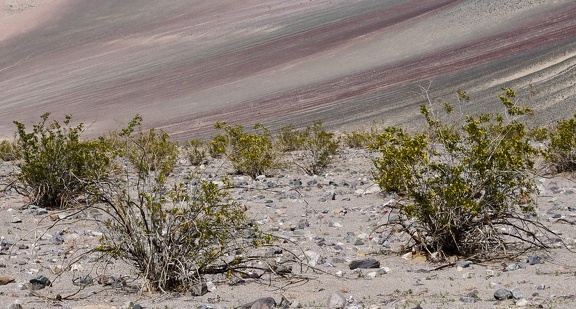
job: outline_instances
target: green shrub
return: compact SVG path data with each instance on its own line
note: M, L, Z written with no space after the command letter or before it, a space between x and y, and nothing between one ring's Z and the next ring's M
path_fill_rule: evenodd
M277 154L270 132L266 127L258 124L253 127L253 131L249 133L245 131L242 125L231 126L220 122L215 125L217 129L223 129L225 132L212 139L211 147L215 149L214 152L223 152L227 158L232 164L237 173L248 175L254 178L259 175L265 174L279 165Z
M163 177L170 174L177 162L179 151L177 143L170 141L168 133L151 128L145 131L141 127L142 118L137 114L129 124L128 127L118 134L119 140L124 142L121 148L126 151L121 155L128 159L138 172L144 175L148 175L154 172L159 177ZM133 130L138 127L138 132Z
M334 133L325 130L321 121L317 121L312 126L308 126L302 134L303 138L303 143L302 148L304 152L304 162L296 164L308 174L311 175L319 174L333 161L333 155L337 152L339 140L334 137Z
M344 146L351 148L368 148L377 143L378 133L377 128L373 127L368 131L355 131L347 132L343 135L341 139Z
M164 291L173 290L185 290L202 279L204 275L212 273L225 273L233 270L237 267L245 267L245 260L241 255L243 251L266 240L255 228L250 226L245 213L245 207L234 201L225 188L220 188L216 183L192 178L182 179L171 174L174 163L173 150L177 145L169 140L166 134L151 130L146 133L134 133L139 126L141 118L137 118L131 122L125 130L118 134L118 139L124 142L130 151L124 152L125 158L119 158L124 164L119 164L122 176L107 182L98 183L99 197L103 203L102 210L108 214L109 218L104 225L104 230L98 250L104 254L131 262L147 280L151 289ZM226 256L234 258L224 262Z
M99 141L85 141L81 139L81 135L85 130L83 123L71 127L72 116L66 116L62 124L57 121L48 122L49 112L41 116L42 121L34 125L31 132L27 132L24 124L14 121L17 127L17 148L18 166L20 170L18 177L21 192L29 197L31 202L40 206L53 208L67 206L78 197L87 193L91 188L92 181L107 176L111 163L111 155L106 144Z
M17 149L16 144L7 140L2 140L0 143L0 160L7 161L11 161L15 159L16 159L17 153Z
M545 156L552 166L552 170L557 173L564 172L572 172L576 170L576 114L571 118L558 121L555 125L549 132L549 144L545 152Z
M289 125L281 128L278 133L276 137L276 141L279 147L283 151L289 151L300 150L303 148L306 136L304 135L302 131L297 130L294 125Z
M539 223L529 219L535 208L533 196L537 191L531 175L537 151L531 146L526 127L518 120L524 115L531 113L530 109L516 105L512 100L516 94L510 89L505 89L505 94L499 97L506 108L506 115L484 114L477 116L466 116L463 126L450 125L443 122L432 107L422 106L421 111L428 123L428 131L418 134L409 134L397 127L388 128L381 133L376 148L382 155L374 161L375 168L374 177L384 191L394 191L406 198L398 204L401 228L411 237L408 246L420 248L430 253L453 254L468 256L474 255L478 258L508 249L519 240L527 244L545 246L531 228L549 231ZM454 109L448 104L445 109L449 114Z
M197 166L206 163L206 150L203 148L204 144L201 140L194 139L187 142L185 148L186 154L189 161L193 166Z

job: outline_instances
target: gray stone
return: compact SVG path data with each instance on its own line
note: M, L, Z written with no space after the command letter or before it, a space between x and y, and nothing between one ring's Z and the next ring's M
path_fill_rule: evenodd
M494 294L494 298L497 300L504 300L513 298L513 295L511 291L501 288L503 289L498 289Z
M51 281L46 277L42 275L39 275L33 278L29 281L31 285L30 288L33 290L37 290L45 288L47 286L51 286Z
M83 276L79 277L73 279L73 285L80 286L84 286L91 285L93 282L94 281L92 276L88 275Z
M327 303L327 308L330 309L341 309L345 307L346 303L346 299L344 295L342 293L338 292L333 292L329 297Z
M533 265L542 263L542 260L540 256L530 256L527 258L527 262L529 265Z
M468 296L464 296L460 298L460 301L464 303L475 303L476 301L477 300L473 297Z
M8 309L23 309L22 305L18 302L17 301L13 303L8 306Z
M202 282L191 286L190 291L192 296L202 296L209 292L208 291L208 290L206 282Z
M271 297L264 297L266 298L261 298L256 300L256 301L245 304L239 307L239 308L246 309L270 309L275 307L276 305L276 301Z
M515 288L510 291L512 293L512 297L517 300L522 299L523 297L523 296L519 289Z
M198 309L227 309L224 307L222 307L210 304L204 304L200 306L199 305Z
M460 260L458 261L457 261L455 265L456 265L456 267L466 268L470 266L472 263L473 265L472 261L464 260Z
M299 220L297 226L298 229L304 229L310 226L310 225L307 219L303 218Z
M359 269L381 268L380 267L380 262L374 259L365 259L361 260L356 260L352 261L349 265L350 270Z
M504 271L512 271L517 270L522 268L521 266L515 263L510 263L512 264L507 264L505 268L504 267Z
M63 236L59 234L52 235L51 242L56 245L60 245L64 243L64 241L65 241Z

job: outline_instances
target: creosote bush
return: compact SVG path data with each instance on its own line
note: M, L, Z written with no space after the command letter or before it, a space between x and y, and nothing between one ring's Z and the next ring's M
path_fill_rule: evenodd
M315 175L319 174L332 162L333 158L337 151L339 143L338 139L334 137L334 133L325 130L321 121L317 121L312 126L308 126L304 131L300 132L302 141L301 149L303 152L302 162L294 162L309 175Z
M504 89L505 93L499 97L506 110L506 114L483 114L475 116L467 115L462 126L447 124L441 120L438 112L434 111L432 104L420 106L428 125L428 131L418 134L410 134L397 127L386 128L380 135L376 148L382 155L374 161L375 169L374 178L385 192L393 191L405 198L396 206L400 216L399 225L410 236L409 247L415 247L430 253L438 252L442 255L455 255L484 257L506 250L519 243L510 240L521 240L523 244L545 246L533 230L549 231L531 217L535 208L533 195L538 192L531 175L537 150L531 146L528 130L520 120L523 116L531 113L531 109L517 105L514 101L515 93L510 89ZM453 113L452 105L445 105L445 113ZM460 98L466 100L465 92L459 92Z
M278 155L271 135L269 131L265 126L258 124L254 125L251 132L246 132L242 125L230 126L223 122L219 122L214 125L218 129L224 130L224 133L214 137L211 142L211 154L224 154L231 163L237 173L248 175L254 178L267 173L272 169L279 167Z
M118 157L122 177L96 183L99 190L98 198L104 204L100 208L109 215L103 226L104 231L98 250L105 254L131 262L147 280L152 290L185 290L202 279L205 274L231 272L246 261L240 255L244 250L267 241L247 219L244 206L234 201L226 189L227 182L223 180L220 186L215 182L199 180L195 178L182 179L172 174L174 163L174 151L177 145L169 140L166 133L153 130L137 132L141 120L138 116L123 130L118 134L118 139L124 143L129 151L123 156ZM224 262L224 256L233 258Z
M17 147L14 143L7 140L2 140L0 143L0 160L5 161L11 161L15 159L16 159L17 153Z
M299 150L303 149L306 137L302 131L296 129L295 125L289 125L281 128L276 136L276 141L280 149L285 152Z
M206 150L203 148L204 144L202 140L194 139L189 141L185 145L185 150L188 160L192 166L197 166L203 164L207 162L206 157Z
M341 138L343 145L350 148L369 148L373 146L377 141L379 133L375 126L373 126L368 130L362 131L360 130L356 131L346 132Z
M49 113L41 115L41 122L34 125L31 131L26 131L26 126L22 123L14 121L17 127L16 154L18 159L17 164L20 169L18 179L20 184L19 191L30 198L30 202L40 206L52 208L65 207L74 202L74 200L92 190L91 184L96 179L101 179L107 177L112 159L107 144L97 141L83 141L81 136L85 129L82 123L75 126L71 125L72 116L66 116L62 123L55 120L49 122Z
M551 163L553 172L561 173L562 172L571 172L576 171L576 114L571 118L558 121L549 132L549 144L545 152L546 159Z

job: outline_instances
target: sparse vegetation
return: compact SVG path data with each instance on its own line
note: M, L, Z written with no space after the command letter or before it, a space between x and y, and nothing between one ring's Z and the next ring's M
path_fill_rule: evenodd
M15 159L16 159L17 153L17 148L13 141L3 140L0 142L0 160L5 161L11 161Z
M245 262L241 255L244 249L261 243L266 240L247 220L244 207L233 200L226 190L226 180L222 188L214 181L187 180L170 178L175 161L174 151L177 145L170 141L166 133L153 130L134 132L140 125L141 119L137 117L118 135L129 150L125 158L119 156L122 177L117 177L105 182L96 182L99 200L104 204L100 208L110 216L103 224L104 234L100 241L99 251L112 257L130 261L147 280L151 290L183 290L200 281L203 275L210 273L224 273L232 270ZM223 256L238 257L226 262L223 260Z
M189 141L185 145L185 150L188 160L192 166L197 166L203 164L207 162L206 157L206 150L203 148L204 144L202 140L194 139Z
M555 125L549 132L549 144L547 149L545 152L545 156L551 164L553 172L561 173L562 172L572 172L576 170L576 114L571 118L558 121Z
M334 133L325 130L321 121L317 121L312 126L308 126L302 133L301 131L302 144L301 148L303 152L302 155L301 160L295 162L298 166L304 170L307 174L312 175L319 174L332 162L333 156L337 152L339 141L334 137Z
M269 131L265 126L257 124L253 126L252 132L246 132L241 125L232 126L222 122L215 124L215 128L224 130L224 133L214 137L211 142L211 154L224 154L232 164L237 173L248 175L254 178L257 176L262 175L279 166L277 152L274 146L272 137Z
M112 161L107 145L99 141L81 141L81 136L85 129L82 123L75 126L71 125L72 116L66 116L62 123L55 120L49 121L50 113L41 116L41 122L32 126L32 131L28 132L24 124L16 121L17 131L17 138L16 142L18 163L20 170L18 177L19 182L18 191L30 198L31 203L44 207L55 208L67 206L74 203L75 199L85 194L92 189L91 184L93 180L103 178L108 174Z
M537 151L531 145L526 126L520 121L522 116L532 113L530 109L516 104L514 90L504 88L505 92L500 98L507 111L506 115L484 114L476 116L466 116L462 127L444 123L432 106L421 106L421 111L428 124L428 131L420 134L409 134L397 127L388 128L380 135L377 147L382 156L374 161L376 169L374 177L384 191L394 191L406 198L397 205L400 216L399 225L410 237L409 247L416 247L431 253L452 254L483 257L507 250L515 243L509 240L520 240L527 244L546 247L534 229L549 232L539 222L530 219L534 211L535 203L533 197L537 190L531 176ZM451 114L453 107L447 104L444 111Z
M294 125L289 125L281 128L278 133L276 137L277 144L278 144L280 149L285 152L289 151L302 150L305 140L305 134L301 130L297 130Z

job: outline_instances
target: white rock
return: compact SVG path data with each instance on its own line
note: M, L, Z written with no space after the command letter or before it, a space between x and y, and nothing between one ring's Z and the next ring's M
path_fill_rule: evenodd
M304 252L306 257L308 258L308 264L311 266L315 266L317 265L320 258L320 254L310 250Z

